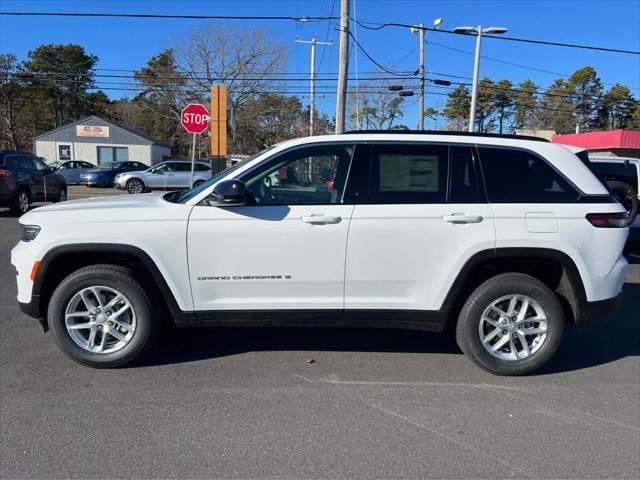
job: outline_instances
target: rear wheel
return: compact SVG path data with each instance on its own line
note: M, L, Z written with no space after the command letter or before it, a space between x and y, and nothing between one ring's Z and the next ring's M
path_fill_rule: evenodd
M129 194L136 194L143 193L145 190L145 186L143 182L141 180L137 179L132 179L126 182L126 188Z
M484 282L471 294L461 311L456 330L456 340L461 349L476 365L496 375L523 375L534 371L542 366L553 356L560 342L563 330L564 317L562 308L554 293L545 285L534 277L518 273L508 273L496 276Z
M99 368L111 368L130 364L141 358L150 348L156 333L157 323L152 317L152 305L146 293L133 277L129 269L112 265L95 265L80 269L65 278L55 290L50 300L47 317L52 334L57 345L68 357L81 364Z
M628 216L627 225L632 223L638 213L640 205L640 201L638 198L638 193L631 186L626 183L618 181L609 181L607 184L611 192L616 199L627 211Z
M23 214L27 212L29 208L30 202L30 197L29 193L27 189L21 188L15 196L11 203L10 208L13 213L18 214Z
M204 182L203 180L199 180L195 182L194 181L193 188L196 188L203 184Z

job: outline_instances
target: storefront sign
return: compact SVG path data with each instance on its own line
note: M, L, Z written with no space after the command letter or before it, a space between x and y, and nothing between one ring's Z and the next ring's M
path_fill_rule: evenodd
M102 137L104 138L109 137L109 128L110 127L106 126L77 125L76 130L77 136L90 137Z

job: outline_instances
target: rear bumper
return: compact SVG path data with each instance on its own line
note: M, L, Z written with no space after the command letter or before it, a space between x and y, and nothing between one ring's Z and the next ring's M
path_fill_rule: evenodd
M603 300L588 302L590 301L583 302L580 306L579 313L576 319L576 324L586 323L593 320L604 320L611 316L621 303L623 295L622 290L616 296Z

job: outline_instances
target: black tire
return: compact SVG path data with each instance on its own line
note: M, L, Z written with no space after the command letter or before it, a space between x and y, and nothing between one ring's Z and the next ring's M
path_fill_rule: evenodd
M203 180L199 180L195 182L194 181L193 188L196 188L203 184L204 182Z
M10 209L12 213L19 215L25 214L28 210L31 202L31 198L28 189L24 188L20 188L16 193L10 203Z
M146 188L144 182L139 179L135 178L127 181L126 185L126 189L129 194L135 194L144 193Z
M611 192L618 202L627 210L628 216L627 225L631 224L637 215L640 207L640 201L638 198L638 192L632 187L626 183L619 181L609 181L607 184Z
M522 375L530 373L542 367L553 355L559 346L563 332L564 316L562 306L553 292L539 280L526 274L516 273L504 273L496 276L484 282L469 296L460 313L456 328L456 340L458 345L468 358L481 368L495 375ZM546 337L539 349L526 358L510 360L500 359L488 352L484 346L480 337L481 319L486 309L495 301L505 296L514 294L527 296L536 301L543 310L547 320L547 330Z
M67 189L63 187L60 187L57 198L56 198L55 202L62 202L67 200Z
M133 277L131 270L124 267L112 265L94 265L79 269L68 276L60 283L53 293L49 303L47 317L50 330L57 345L68 357L80 364L96 368L112 368L130 365L139 360L152 348L160 326L153 312L152 305L146 292ZM87 350L76 343L71 337L65 325L65 312L70 301L80 290L93 286L100 286L114 289L125 296L131 304L135 312L136 324L135 332L127 344L119 350L109 353L95 353Z

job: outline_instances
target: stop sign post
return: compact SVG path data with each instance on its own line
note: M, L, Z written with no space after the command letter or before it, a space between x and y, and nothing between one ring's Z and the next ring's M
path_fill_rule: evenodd
M193 186L195 162L196 135L201 134L209 128L209 113L205 106L200 104L190 104L182 110L181 117L181 122L183 126L188 132L193 134L192 151L191 179L190 186Z

